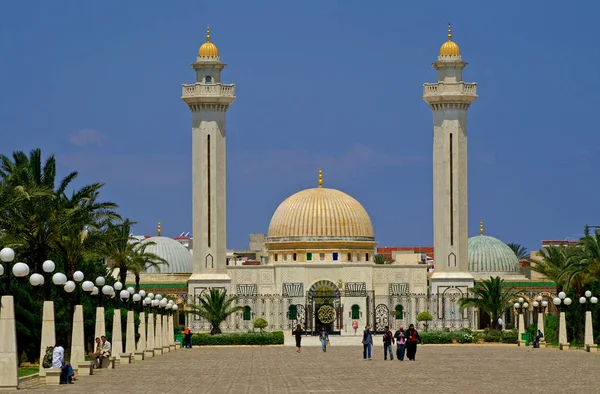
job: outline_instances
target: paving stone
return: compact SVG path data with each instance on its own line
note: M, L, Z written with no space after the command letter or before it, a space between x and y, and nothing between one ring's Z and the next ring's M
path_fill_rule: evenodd
M600 353L570 350L519 348L515 345L425 345L418 348L417 361L383 361L383 350L380 345L374 348L372 361L362 361L362 348L331 346L326 353L315 347L305 347L299 355L291 347L216 347L185 349L128 365L120 365L114 370L107 370L92 376L82 376L75 384L21 390L36 392L68 392L89 394L123 392L130 394L145 393L269 394L300 393L326 394L331 393L437 392L450 393L503 393L526 392L530 393L567 392L597 392L600 385L600 376L596 373L600 360Z

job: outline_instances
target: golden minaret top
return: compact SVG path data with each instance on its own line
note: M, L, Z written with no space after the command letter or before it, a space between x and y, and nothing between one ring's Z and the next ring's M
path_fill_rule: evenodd
M482 221L480 221L480 235L484 235L484 226Z
M448 41L445 42L441 47L439 53L440 56L460 56L460 50L457 44L453 41L452 40L452 34L451 25L452 24L448 23Z
M161 227L161 223L162 222L158 221L157 232L158 236L161 236L161 231L162 233Z
M318 182L319 188L322 188L323 182L323 178L322 169L319 169Z
M210 32L210 26L207 26L206 37L206 41L200 48L198 52L198 56L203 57L218 57L219 53L217 47L211 42L210 41L211 37Z

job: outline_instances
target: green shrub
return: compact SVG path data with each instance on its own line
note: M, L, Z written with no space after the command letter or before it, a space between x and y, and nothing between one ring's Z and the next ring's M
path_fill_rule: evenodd
M514 344L518 343L518 333L516 329L513 329L508 331L504 331L502 334L501 342L504 343L512 343Z
M264 328L266 328L268 325L268 321L263 318L257 318L253 323L253 327L256 328L257 328L262 332Z
M243 345L278 345L284 343L284 336L282 331L276 331L278 332L256 333L237 333L213 335L205 334L194 334L192 337L192 344L195 346Z
M421 333L419 335L424 344L447 344L452 343L453 338L451 333L447 332L427 332Z
M423 311L418 314L417 319L418 322L424 322L424 328L426 332L428 329L429 324L428 322L432 320L433 320L433 316L427 311Z
M537 333L538 329L537 324L532 324L528 326L526 332L530 334L534 337L538 334Z
M545 330L544 334L546 342L550 344L558 344L558 320L556 316L552 315L547 315L545 318Z
M502 338L502 332L497 330L487 330L489 331L484 331L484 341L487 342L501 342Z
M468 333L462 333L462 334L457 340L458 342L462 344L469 343L473 343L474 340L474 336L472 334Z

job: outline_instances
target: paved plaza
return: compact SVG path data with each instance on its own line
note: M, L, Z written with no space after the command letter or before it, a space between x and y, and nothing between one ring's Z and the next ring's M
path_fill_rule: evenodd
M208 393L213 394L236 393L379 393L417 392L456 393L510 393L587 392L600 392L600 377L597 372L600 361L600 353L590 354L580 350L564 352L554 349L524 349L509 345L426 345L419 348L416 362L384 361L381 345L375 348L374 360L367 362L362 361L362 349L358 347L330 347L326 354L316 347L306 347L299 355L291 347L219 347L197 348L172 352L150 360L119 366L114 370L104 370L93 376L81 377L75 384L24 390L34 392L109 393Z

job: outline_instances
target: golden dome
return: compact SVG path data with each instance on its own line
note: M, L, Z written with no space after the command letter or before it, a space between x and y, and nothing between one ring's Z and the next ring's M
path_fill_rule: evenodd
M279 205L272 218L269 227L268 236L272 241L299 240L315 241L314 237L323 237L324 242L329 237L335 238L344 237L357 237L356 241L374 241L373 227L368 214L361 204L350 196L338 190L322 187L322 177L320 173L319 187L301 191L289 197Z
M451 25L449 23L448 25L448 41L443 44L440 49L439 54L441 56L460 56L460 50L458 46L452 39Z
M210 35L210 27L207 27L206 40L206 42L200 47L198 52L198 56L203 57L218 57L219 55L218 48L212 43L210 41L211 36Z

